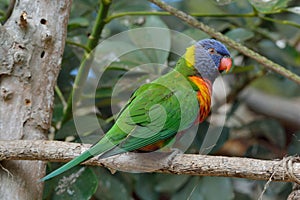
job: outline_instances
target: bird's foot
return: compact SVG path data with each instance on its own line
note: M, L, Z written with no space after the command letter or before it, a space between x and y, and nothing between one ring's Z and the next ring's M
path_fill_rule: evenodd
M171 148L171 152L167 158L167 161L168 165L172 165L173 161L177 155L185 153L180 149L176 148Z

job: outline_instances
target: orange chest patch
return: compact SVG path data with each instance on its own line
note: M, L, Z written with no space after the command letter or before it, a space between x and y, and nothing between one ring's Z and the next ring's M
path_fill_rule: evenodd
M198 88L197 97L199 104L199 110L198 119L194 122L196 123L200 123L204 121L208 115L210 111L211 103L211 97L212 87L209 81L205 81L205 80L199 77L195 76L190 76L189 78L197 87Z

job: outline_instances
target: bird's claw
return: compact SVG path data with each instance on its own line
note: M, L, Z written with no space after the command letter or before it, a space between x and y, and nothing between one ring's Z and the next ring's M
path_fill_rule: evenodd
M176 148L171 148L171 152L167 158L167 161L168 165L172 165L173 161L177 155L185 153L180 149Z

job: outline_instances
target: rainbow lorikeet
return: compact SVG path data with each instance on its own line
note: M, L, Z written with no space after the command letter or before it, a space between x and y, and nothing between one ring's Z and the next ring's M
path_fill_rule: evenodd
M208 115L210 111L212 84L220 72L227 71L231 68L232 62L229 51L222 43L213 39L204 39L189 47L184 55L178 61L174 70L155 80L139 87L134 93L126 105L121 111L117 117L116 122L103 138L88 150L40 180L44 181L62 173L94 156L99 155L102 157L106 157L129 151L139 150L146 151L152 151L159 148L172 138L179 132L186 130L194 124L202 122Z

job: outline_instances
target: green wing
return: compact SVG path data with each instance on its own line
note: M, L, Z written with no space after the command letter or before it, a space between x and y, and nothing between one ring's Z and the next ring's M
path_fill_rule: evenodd
M179 103L173 91L159 84L152 83L143 86L140 90L137 90L127 107L119 116L115 124L112 128L105 136L110 139L112 143L118 144L114 150L106 153L104 157L126 151L132 151L156 142L160 140L168 138L176 134L178 129L180 119L180 108Z
M173 137L176 133L189 127L195 120L199 109L195 91L192 88L189 83L188 83L180 77L175 78L175 74L168 74L157 81L145 85L139 88L134 94L124 110L121 113L117 119L116 123L106 135L106 137L117 146L101 155L101 158L128 151L132 151L168 138Z

